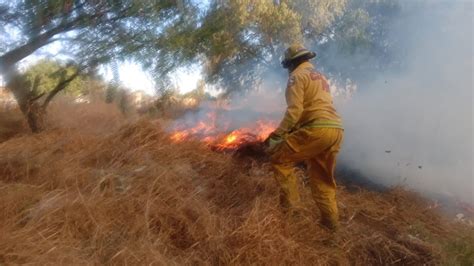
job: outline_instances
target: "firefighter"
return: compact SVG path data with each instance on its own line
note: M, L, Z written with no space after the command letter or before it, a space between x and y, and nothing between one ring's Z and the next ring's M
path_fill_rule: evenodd
M327 80L322 74L316 71L314 66L308 61L317 55L299 44L293 44L285 52L282 66L288 70L289 76L286 91L286 97L287 107L286 112L279 126L266 140L273 168L275 172L275 177L281 188L280 203L285 209L296 208L300 205L300 196L297 186L297 179L294 169L296 163L305 162L307 167L309 182L313 198L321 212L321 224L331 230L336 231L338 227L338 210L336 200L336 183L334 174L337 155L340 149L343 138L343 128L341 119L334 107Z

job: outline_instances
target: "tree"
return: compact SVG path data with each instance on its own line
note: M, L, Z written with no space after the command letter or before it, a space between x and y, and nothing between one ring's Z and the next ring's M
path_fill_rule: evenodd
M165 88L168 84L169 74L180 67L196 63L203 63L207 83L221 85L229 94L254 88L266 74L280 69L279 60L285 47L295 41L300 41L320 53L318 61L326 73L341 78L348 75L358 76L365 71L386 65L390 58L389 46L390 40L386 36L386 29L397 10L398 0L234 0L230 1L210 0L208 8L199 10L192 0L109 0L18 0L10 1L0 0L0 21L5 27L0 30L0 71L13 90L22 111L31 121L36 120L31 112L42 109L35 108L34 94L28 93L37 86L31 81L14 83L16 63L49 43L59 42L68 49L59 53L74 60L74 65L81 71L112 61L129 59L138 61L147 69L154 72L158 84ZM335 58L343 54L346 64L337 64ZM69 80L69 75L64 75L64 81Z
M285 47L295 41L302 41L310 37L321 34L339 16L344 12L347 2L346 0L292 0L280 1L270 0L254 1L250 0L220 1L211 1L210 7L203 17L200 24L195 28L186 28L179 31L166 32L167 36L162 51L174 56L170 59L158 61L157 69L162 69L167 65L171 71L174 67L168 62L191 62L196 59L203 61L207 78L207 82L220 84L230 93L254 88L264 74L279 68L279 60Z
M44 126L44 116L46 112L46 109L51 101L58 93L62 91L73 81L79 76L82 70L81 68L73 67L69 65L49 74L49 79L54 86L52 87L44 87L42 83L44 76L38 73L34 76L31 76L33 73L18 74L10 78L8 85L18 102L23 102L19 105L21 110L25 115L30 129L34 132L38 132L42 130ZM43 102L39 103L40 98L44 98Z
M184 0L171 1L167 0L145 0L141 1L125 0L102 1L92 0L15 0L0 2L0 21L4 26L0 48L0 71L7 82L7 86L11 88L21 109L30 122L37 119L37 115L32 113L41 109L34 107L34 97L29 91L37 89L38 84L27 80L20 81L16 72L16 63L43 47L55 42L61 42L63 47L67 47L67 51L60 52L76 60L75 64L79 66L78 70L83 71L92 66L107 62L114 58L118 59L139 57L142 50L153 44L153 49L157 48L154 44L167 29L179 24L192 23L192 17L187 15L192 13L193 6ZM63 83L80 74L64 77ZM38 131L42 128L38 126L32 131Z
M160 52L169 55L158 59L154 67L164 75L175 69L177 62L184 64L199 61L203 63L207 82L220 85L229 93L244 91L254 88L266 74L281 70L280 59L285 48L294 41L305 42L307 46L318 52L318 61L327 74L343 79L349 77L362 77L360 69L367 69L380 66L385 63L377 58L388 59L386 28L397 11L399 5L397 0L266 0L257 1L247 0L224 1L214 0L195 27L180 28L165 32L166 38L162 39ZM349 64L341 64L342 59Z
M343 15L336 19L333 24L324 34L327 38L322 42L313 43L312 48L319 52L318 59L319 64L324 68L324 71L341 80L350 79L358 83L364 82L373 77L373 73L392 67L396 61L393 57L392 53L393 51L392 47L402 40L391 39L389 29L398 18L401 8L400 1L394 0L352 0Z
M78 66L70 65L65 64L59 61L55 61L47 59L42 59L37 62L33 65L29 66L23 74L28 82L33 83L36 77L40 77L40 82L37 87L35 92L32 92L34 97L44 94L50 93L60 81L62 75L71 76L78 71ZM86 93L85 81L86 77L85 73L81 73L78 77L71 81L67 86L67 93L73 95L78 96Z

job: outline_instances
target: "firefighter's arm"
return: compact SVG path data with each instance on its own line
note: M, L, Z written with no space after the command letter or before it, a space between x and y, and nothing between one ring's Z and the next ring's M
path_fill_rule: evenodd
M286 90L286 95L287 109L283 118L278 128L273 133L278 136L282 136L292 130L296 124L298 122L303 111L304 97L304 76L300 75L292 75L289 80Z

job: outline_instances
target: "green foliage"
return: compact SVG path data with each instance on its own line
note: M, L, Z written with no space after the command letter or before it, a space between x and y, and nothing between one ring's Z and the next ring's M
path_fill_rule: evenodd
M474 234L472 228L460 227L458 231L453 233L452 238L445 240L440 243L444 252L445 252L446 256L443 264L448 265L460 265L471 266L474 261Z
M336 42L339 46L340 50L347 54L354 54L358 49L365 48L369 47L370 40L367 31L369 25L371 20L367 11L359 8L347 13L341 23L337 29L338 35L336 35Z
M464 224L453 224L452 230L446 235L442 236L435 234L429 230L424 223L419 222L411 224L409 233L420 238L424 241L431 243L442 251L443 257L443 261L442 265L462 265L471 266L474 259L474 234L470 228Z
M324 32L333 25L337 18L344 14L346 10L348 0L321 0L317 1L305 0L295 0L291 1L280 1L283 2L287 2L291 9L301 17L300 24L301 30L307 38L312 38L316 37Z
M324 42L313 44L313 48L319 53L317 60L319 65L323 67L325 72L342 80L349 78L354 81L363 81L367 79L373 78L373 72L388 68L392 62L398 60L392 60L392 52L391 48L397 40L390 39L389 28L397 19L400 11L400 1L396 0L351 0L343 15L336 19L332 26L324 34L326 37Z
M94 62L94 64L109 62L113 58L121 59L126 58L142 58L142 51L152 48L156 51L158 40L168 28L192 22L193 7L190 1L148 0L138 1L126 0L98 1L80 0L76 1L70 0L15 0L13 1L0 3L1 21L7 28L17 32L5 40L5 46L11 48L0 56L0 69L7 69L36 50L52 42L62 42L64 47L68 47L67 54L74 57L80 64Z
M172 55L177 55L178 57L170 58L155 67L166 74L174 68L166 62L173 61L183 63L190 62L196 58L204 63L207 82L220 83L230 90L251 89L260 77L261 71L278 62L279 55L282 50L281 43L291 43L294 39L301 40L302 36L299 24L299 16L284 3L276 5L273 1L268 0L262 1L240 0L224 2L212 0L210 8L204 15L198 27L181 31L174 31L166 32L162 52Z
M160 55L154 67L157 73L161 73L159 79L165 82L166 76L179 66L199 61L203 63L207 82L219 85L228 92L251 90L256 86L265 74L280 69L280 59L285 47L294 42L302 42L319 53L323 53L320 61L328 72L333 75L339 75L340 73L359 74L351 69L339 69L333 66L334 57L344 55L346 61L353 61L354 65L370 67L373 62L362 60L371 56L376 57L384 51L376 48L384 46L384 26L389 22L380 20L387 13L396 12L398 1L379 0L375 1L351 0L283 0L279 1L271 0L254 1L250 0L222 1L210 1L210 6L196 25L184 27L173 27L173 30L166 31L161 43Z
M390 51L387 50L386 26L393 20L394 15L399 9L399 0L393 0L271 0L254 1L248 0L221 1L210 1L210 6L195 25L184 28L177 26L164 33L160 43L161 48L157 58L158 63L153 65L160 81L166 82L166 75L178 67L198 61L203 64L207 82L219 85L228 93L253 89L267 72L281 71L280 58L285 48L293 42L303 42L309 47L318 52L318 62L330 76L339 76L343 79L366 76L370 69L377 69L387 63ZM339 64L342 58L347 64Z
M40 82L35 91L33 95L38 95L42 93L48 93L54 89L61 79L61 75L66 74L64 75L69 76L77 71L77 67L71 66L67 66L57 61L48 60L44 59L46 60L41 60L31 66L25 71L24 75L27 81L33 84L34 80L39 77L40 78ZM67 88L66 93L78 96L79 95L84 94L85 84L85 76L79 76L69 83Z
M37 49L52 42L61 42L68 47L68 55L72 56L79 65L107 63L116 60L132 60L139 62L155 76L158 85L165 89L170 86L169 75L176 69L197 63L203 64L207 82L219 85L228 92L249 90L254 88L266 73L280 69L279 61L284 49L293 42L302 42L322 55L319 61L329 74L352 73L354 69L337 69L330 60L336 55L343 55L361 69L378 66L381 61L362 60L367 57L388 59L385 25L390 23L391 15L397 12L398 0L238 0L232 1L210 0L207 9L200 9L196 1L187 0L177 1L162 0L158 1L145 0L141 1L121 0L108 1L68 0L17 0L10 3L0 3L1 20L8 28L15 28L21 32L1 47L13 47L0 56L0 69L17 62L28 54L16 53L30 43Z

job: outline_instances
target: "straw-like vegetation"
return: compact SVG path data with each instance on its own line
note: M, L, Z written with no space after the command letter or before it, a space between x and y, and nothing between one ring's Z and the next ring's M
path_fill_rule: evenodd
M23 124L23 119L22 114L15 110L5 110L0 112L0 143L20 134L28 132L27 126Z
M182 264L259 264L274 265L289 264L322 265L417 265L446 264L469 265L474 259L472 227L446 220L432 208L431 202L401 188L396 188L383 193L365 190L348 190L341 184L339 194L342 228L338 234L332 235L317 225L319 214L303 181L300 185L305 205L298 215L283 214L278 206L278 189L267 164L215 152L198 142L171 143L162 121L145 119L125 122L116 110L107 105L69 106L51 106L61 108L61 112L52 112L52 129L35 135L21 134L0 143L0 264L151 264L167 265Z

